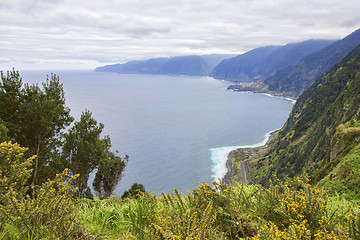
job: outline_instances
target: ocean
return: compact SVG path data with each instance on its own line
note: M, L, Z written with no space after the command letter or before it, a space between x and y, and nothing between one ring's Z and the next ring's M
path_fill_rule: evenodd
M20 71L24 83L39 83L46 80L46 75L52 72L59 76L65 90L66 104L71 110L71 114L78 120L82 112L86 109L90 110L97 121L105 124L104 135L109 135L112 141L112 150L119 150L119 156L129 155L129 161L121 179L114 192L120 196L136 182L144 185L147 190L157 194L173 192L174 187L183 192L190 191L198 186L199 182L209 183L222 177L226 172L225 162L228 154L231 150L243 146L256 146L264 142L268 133L283 126L292 108L293 101L287 99L261 94L233 92L225 89L231 83L206 77L148 75L106 73L86 71Z

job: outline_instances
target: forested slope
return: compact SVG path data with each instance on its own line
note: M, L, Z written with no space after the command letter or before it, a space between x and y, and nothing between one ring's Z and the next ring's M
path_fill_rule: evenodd
M308 40L302 42L294 43L290 43L283 46L270 46L257 48L232 58L224 60L215 67L209 76L219 79L234 81L252 81L264 78L282 69L295 66L302 58L327 46L334 42L331 40Z
M358 45L360 44L360 29L359 29L342 39L335 42L328 46L305 57L296 65L281 69L272 75L265 78L264 81L267 84L270 91L279 92L288 95L296 97L300 95L305 90L320 76L329 70L334 65L338 63Z
M315 83L302 94L298 99L286 123L277 136L271 143L270 151L265 158L255 164L256 172L253 176L253 180L263 183L267 183L269 179L273 178L273 174L281 178L297 176L303 173L309 174L314 184L318 182L332 172L341 161L345 155L352 151L347 146L356 147L359 141L360 133L358 128L360 117L360 46L358 46L340 63L336 65L328 72L317 79ZM360 177L354 169L348 169L347 171L352 173L352 177L359 183ZM348 140L347 144L343 143ZM346 173L343 177L347 177Z

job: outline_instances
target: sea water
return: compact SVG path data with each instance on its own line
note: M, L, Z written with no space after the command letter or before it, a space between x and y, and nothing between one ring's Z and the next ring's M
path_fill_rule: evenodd
M54 72L59 76L65 90L66 104L71 110L71 114L78 120L82 112L86 109L90 110L97 121L105 124L104 135L109 135L112 141L112 150L118 150L120 156L129 155L129 161L119 183L114 192L119 196L135 182L143 184L147 191L151 191L157 194L172 192L175 187L182 191L191 190L197 187L199 182L210 183L214 180L223 177L226 172L226 159L230 151L242 146L254 146L263 143L266 139L266 134L273 130L281 128L290 113L293 103L290 99L276 98L261 94L233 92L225 90L230 83L205 77L171 76L103 73L86 71L29 71L20 73L23 78L23 82L34 83L40 83L46 80L46 75Z

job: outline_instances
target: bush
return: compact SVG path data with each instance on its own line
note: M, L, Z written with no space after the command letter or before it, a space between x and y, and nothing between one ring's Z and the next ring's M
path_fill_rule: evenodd
M67 169L56 176L54 180L49 180L40 187L32 188L32 197L25 193L30 188L26 184L32 174L30 168L33 157L25 160L24 156L25 148L21 148L18 144L13 144L4 142L0 146L0 158L1 166L0 179L1 189L0 216L1 222L7 223L0 227L0 231L4 239L22 239L31 237L44 239L60 239L79 238L83 235L78 226L74 212L74 207L72 199L72 194L75 189L71 190L70 187L72 182L76 177L67 178Z
M121 197L122 198L129 198L129 197L133 198L137 198L145 193L146 193L145 187L142 184L134 183L129 190L125 191Z
M279 182L273 185L263 191L259 192L260 197L259 206L266 205L259 208L259 214L264 208L269 210L263 212L265 218L269 220L268 224L260 229L260 233L253 239L330 239L334 239L340 237L333 234L334 227L341 218L341 216L335 215L337 210L329 213L327 197L323 191L314 188L308 183L308 179L303 180L298 178L294 179L289 179L284 182ZM269 203L274 204L269 206Z

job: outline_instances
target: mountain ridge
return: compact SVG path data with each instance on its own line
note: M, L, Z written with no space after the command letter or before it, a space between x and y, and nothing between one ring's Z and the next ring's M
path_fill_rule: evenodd
M227 58L233 57L235 55L225 54L211 54L207 55L195 55L181 56L171 57L153 58L146 60L139 60L131 61L121 64L116 64L108 65L96 68L95 71L102 72L111 72L129 74L154 74L177 75L207 76L208 76L211 71L218 63Z
M234 81L242 81L240 82L258 80L263 78L274 72L287 67L295 65L304 57L314 52L327 46L333 42L333 40L316 40L312 39L306 41L294 43L290 43L283 46L270 46L257 48L235 57L224 61L218 64L213 70L209 76L219 79Z
M360 144L360 44L339 63L334 66L326 73L320 77L298 98L288 119L276 137L272 140L268 154L261 160L253 165L252 180L265 184L275 175L279 178L298 176L305 173L309 175L313 183L321 182L331 188L331 184L326 184L325 178L329 179L336 169L345 169L340 165L345 157ZM348 166L347 171L351 173L356 186L360 186L360 173ZM349 175L345 175L337 178L341 180L347 179ZM355 190L352 186L349 191L353 194ZM354 164L360 162L358 155ZM347 191L345 190L338 186L338 190ZM360 193L356 193L357 197L360 197ZM352 145L352 148L347 148Z
M282 69L270 76L264 79L264 83L267 84L270 91L281 92L293 96L298 96L314 82L317 77L328 71L331 67L339 62L358 45L360 44L360 28L347 36L318 51L304 57L296 66Z
M95 71L131 74L153 74L176 75L207 76L223 80L238 82L238 84L229 86L229 89L236 91L248 91L259 92L288 97L295 98L295 99L315 81L317 77L329 70L332 66L339 62L360 43L360 28L342 39L338 40L317 40L311 39L306 41L295 43L290 43L283 46L267 46L257 48L236 56L232 55L211 54L209 55L195 55L171 57L155 58L144 60L131 61L121 64L114 64L96 68Z

